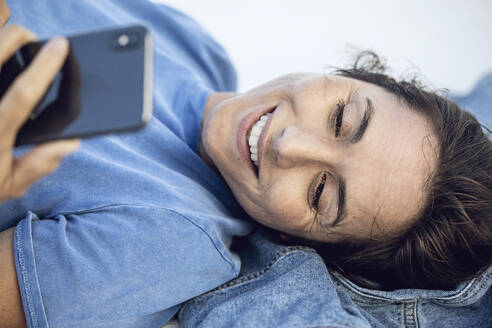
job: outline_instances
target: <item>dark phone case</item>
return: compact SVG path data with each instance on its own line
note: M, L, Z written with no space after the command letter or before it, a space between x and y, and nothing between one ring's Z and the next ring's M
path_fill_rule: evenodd
M144 126L150 118L152 109L152 65L151 56L152 52L150 36L146 28L140 25L94 32L69 37L70 51L62 68L44 96L33 110L31 116L20 130L16 140L16 146L64 138L85 137L118 132L134 131ZM7 62L0 74L0 93L4 93L18 74L30 63L45 41L41 41L26 45ZM123 35L126 35L123 44L119 38Z

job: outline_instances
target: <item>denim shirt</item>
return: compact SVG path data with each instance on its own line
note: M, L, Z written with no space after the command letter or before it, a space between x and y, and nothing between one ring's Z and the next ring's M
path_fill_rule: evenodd
M269 230L262 228L236 246L243 262L240 277L194 299L183 306L179 315L180 327L386 327L492 327L492 293L490 287L492 280L492 267L475 279L461 284L453 291L408 289L387 292L362 288L336 273L328 271L321 258L313 249L301 246L287 246L280 244Z
M368 320L372 327L492 327L492 290L489 288L492 282L492 266L478 277L459 285L452 291L408 289L388 292L361 288L340 275L333 273L335 286L341 298L348 297L360 308L364 316Z

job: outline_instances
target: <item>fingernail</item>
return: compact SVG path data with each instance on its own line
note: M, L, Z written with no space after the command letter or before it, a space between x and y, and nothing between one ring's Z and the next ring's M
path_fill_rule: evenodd
M58 156L62 156L62 157L72 153L76 151L80 148L80 141L76 139L74 140L67 140L55 142L52 145L54 146L53 150Z
M80 140L76 140L78 139L74 140L66 141L65 145L65 149L66 153L71 153L77 151L80 147Z
M55 37L48 42L46 46L48 49L56 51L65 51L66 47L68 46L68 42L66 38L60 37Z

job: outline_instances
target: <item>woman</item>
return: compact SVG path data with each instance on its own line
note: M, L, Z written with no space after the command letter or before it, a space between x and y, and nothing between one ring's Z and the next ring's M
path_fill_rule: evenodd
M117 22L145 21L156 34L156 112L148 127L137 135L114 136L84 141L80 151L65 160L57 172L33 185L25 195L2 204L2 245L4 281L4 307L14 326L25 320L28 326L159 326L173 316L181 303L238 276L241 259L230 249L232 237L248 235L252 228L242 210L259 222L318 247L329 263L354 275L362 275L361 268L367 267L367 278L390 284L384 288L421 287L433 288L439 283L428 273L432 248L412 246L413 240L429 243L418 234L424 216L436 199L450 193L438 184L450 174L442 169L448 155L455 161L457 152L449 152L445 124L455 119L438 116L454 112L441 107L445 100L377 74L373 75L357 67L333 76L298 74L280 78L243 94L233 94L235 73L223 50L190 19L168 8L145 2L123 5L115 1L98 4L61 1L35 5L18 1L10 3L13 20L37 31L41 36L107 26ZM476 222L483 239L464 237L472 253L490 249L490 182L483 173L484 182L468 175L464 181L479 181L489 193L468 193L467 199L481 199L484 222L464 216L466 220ZM490 159L490 142L473 119L455 108L458 129L468 138L473 131ZM490 251L470 267L442 284L447 286L474 277L490 264ZM423 271L393 280L373 279L412 267L416 258ZM39 95L11 92L27 112ZM345 255L333 258L332 245L349 244ZM354 261L366 252L378 261L370 264ZM471 161L484 173L490 172L487 161ZM463 224L450 222L448 231L437 230L447 236ZM379 259L389 255L399 255L382 267ZM67 49L62 46L58 50L58 65ZM29 39L18 38L11 50ZM449 253L459 260L465 257L460 253ZM462 209L469 205L469 200L455 207ZM447 216L449 202L443 202L444 212ZM57 69L42 74L53 76Z

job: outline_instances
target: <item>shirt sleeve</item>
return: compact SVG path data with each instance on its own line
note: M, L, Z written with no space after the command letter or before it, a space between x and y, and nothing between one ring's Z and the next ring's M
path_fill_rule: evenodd
M137 206L118 205L76 213L62 214L40 220L32 211L16 226L14 245L17 274L25 313L29 327L151 327L163 325L178 311L181 303L207 291L235 277L238 273L231 254L216 235L177 213L166 209Z

